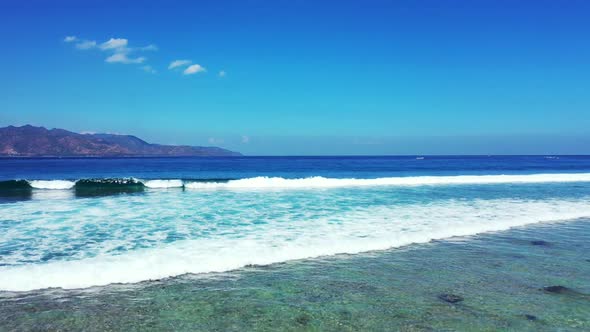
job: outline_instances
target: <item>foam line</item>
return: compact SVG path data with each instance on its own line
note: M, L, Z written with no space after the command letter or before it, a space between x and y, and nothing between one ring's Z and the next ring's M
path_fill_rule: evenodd
M571 182L590 182L590 173L580 173L576 174L542 174L520 175L470 175L446 176L389 177L370 179L359 179L355 178L343 179L318 177L314 177L294 179L287 179L279 177L258 177L235 180L231 180L227 182L189 182L185 183L185 187L191 189L239 189L290 188L326 188L372 186L406 186L439 185L484 184L532 183Z
M259 265L345 253L350 254L378 250L458 236L466 236L485 232L498 231L539 222L549 222L586 217L590 215L590 201L583 199L522 200L506 199L462 201L458 200L447 200L432 204L414 204L399 206L361 207L324 218L299 220L296 228L290 223L279 222L259 228L254 227L235 236L219 235L180 241L152 248L131 250L118 255L110 254L101 254L95 257L16 266L0 266L0 290L23 291L53 287L80 288L113 283L131 283L192 273L220 272L236 269L252 263Z
M86 187L119 186L143 186L154 189L161 188L185 188L197 190L202 189L270 189L274 188L287 189L356 187L385 186L407 186L481 184L544 183L590 182L590 173L563 173L557 174L500 175L472 175L438 176L388 177L370 179L354 178L327 178L318 176L305 178L257 177L225 181L206 181L171 179L173 180L156 179L152 180L122 179L82 179L77 181L57 180L30 180L25 182L35 189L53 189L64 190L82 186ZM7 189L23 187L22 181L13 180L1 182L0 188Z
M152 189L161 188L181 188L185 185L184 184L182 180L148 180L146 181L142 181L145 187L152 188Z

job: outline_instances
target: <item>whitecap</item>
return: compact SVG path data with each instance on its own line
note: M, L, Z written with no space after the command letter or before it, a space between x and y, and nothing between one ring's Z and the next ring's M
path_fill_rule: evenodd
M145 180L147 181L142 181L143 183L146 187L155 189L158 188L180 188L184 186L183 181L181 180Z
M185 187L191 189L240 189L295 188L327 188L381 186L408 186L441 185L484 184L532 183L581 182L590 182L590 173L573 173L571 174L540 174L518 175L468 175L444 176L389 177L369 179L349 178L336 178L314 177L290 179L279 177L258 177L241 179L224 182L185 182Z
M61 180L30 180L32 181L28 181L31 187L37 189L44 189L63 190L70 189L74 187L75 186L75 182L73 181Z

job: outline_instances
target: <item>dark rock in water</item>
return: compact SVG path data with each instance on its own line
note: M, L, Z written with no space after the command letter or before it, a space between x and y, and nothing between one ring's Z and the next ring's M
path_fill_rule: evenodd
M564 286L559 285L555 285L553 286L547 286L542 288L542 290L543 290L550 293L562 294L565 293L570 292L572 291L568 288Z
M350 311L346 310L340 310L339 312L339 316L344 320L351 320L353 315L352 314Z
M534 315L528 314L526 314L524 315L527 320L533 321L537 320L537 317Z
M550 243L546 241L540 240L534 240L530 242L532 245L541 246L550 246Z
M438 298L446 302L451 303L456 303L460 302L464 300L464 298L458 295L452 294L442 294L438 296Z
M311 319L308 315L304 314L300 315L294 320L299 324L302 325L307 325L311 320Z

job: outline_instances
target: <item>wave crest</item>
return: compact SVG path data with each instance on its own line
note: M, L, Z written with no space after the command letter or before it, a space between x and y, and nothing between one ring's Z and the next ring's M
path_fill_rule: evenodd
M77 183L73 181L61 180L36 180L32 181L28 181L31 187L35 189L41 189L60 190L64 190L73 188L76 184Z
M185 183L185 188L196 189L244 189L251 188L255 189L272 188L328 188L347 187L370 186L409 186L432 185L489 184L528 183L571 182L590 182L590 173L580 173L576 174L542 174L520 175L469 175L447 176L426 176L404 177L391 177L368 179L349 178L347 179L316 177L289 179L278 177L258 177L235 180L231 180L226 182L191 182Z
M151 180L145 181L143 182L144 186L150 188L154 189L163 188L180 188L184 187L184 184L182 180L177 179L175 180Z
M545 183L590 182L590 173L564 173L558 174L497 175L470 175L387 177L369 179L357 178L329 178L318 176L303 178L268 177L264 176L240 179L198 179L192 180L164 179L141 180L134 178L107 178L71 180L16 180L0 181L0 190L31 189L46 189L63 190L74 189L78 190L97 189L132 189L136 191L145 188L155 189L172 188L184 188L196 190L211 189L270 189L274 188L287 189L356 187L383 186L406 186L478 184Z

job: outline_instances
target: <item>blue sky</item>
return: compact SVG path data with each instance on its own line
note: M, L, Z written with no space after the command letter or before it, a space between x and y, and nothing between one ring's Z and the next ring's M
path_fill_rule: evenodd
M34 124L83 132L109 132L133 134L152 142L197 145L218 145L252 155L325 154L413 154L590 153L590 1L452 1L176 1L45 1L5 0L0 3L0 34L3 44L0 54L0 125ZM173 60L191 61L170 69Z

